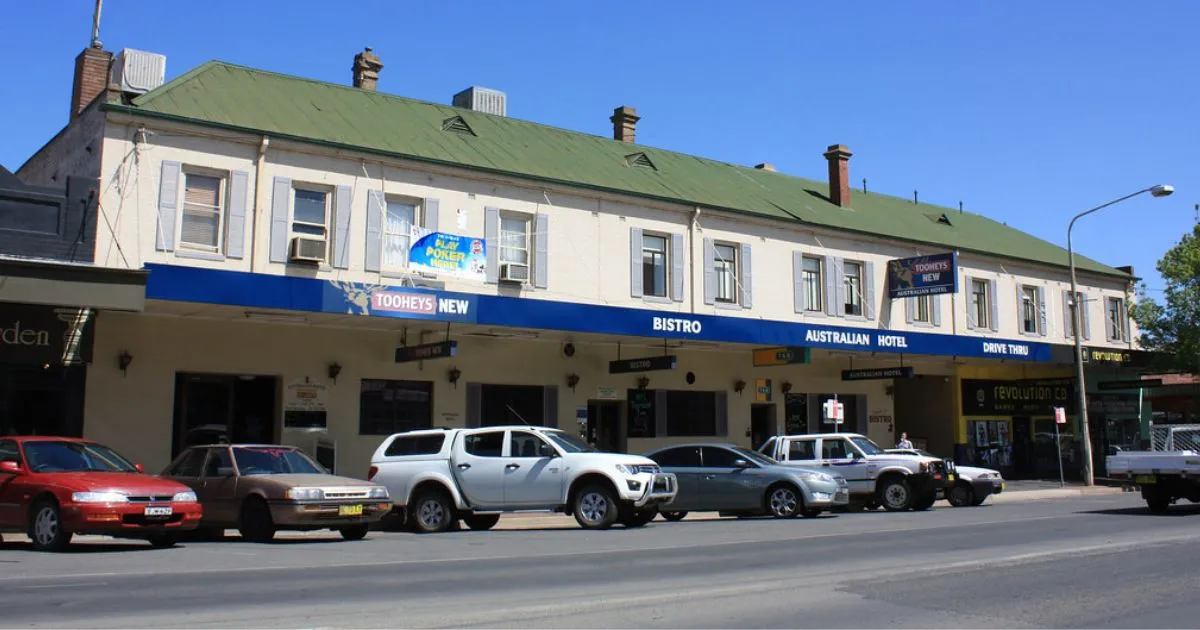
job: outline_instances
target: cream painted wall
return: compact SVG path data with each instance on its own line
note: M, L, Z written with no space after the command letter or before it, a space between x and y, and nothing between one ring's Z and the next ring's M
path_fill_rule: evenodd
M465 422L466 382L558 386L558 426L576 431L575 410L597 396L597 386L617 387L623 399L625 390L636 387L638 374L608 375L607 364L617 356L615 346L578 343L574 357L563 357L558 341L508 340L458 336L458 354L454 359L405 364L394 364L396 333L258 322L228 321L104 312L96 323L95 362L88 370L84 435L112 446L155 472L169 463L172 442L176 372L189 372L277 376L283 384L306 377L329 386L329 436L338 442L339 471L365 476L370 456L384 436L358 436L359 388L361 378L426 380L434 382L434 426L462 426ZM706 391L728 390L729 437L709 438L750 446L748 431L755 378L772 378L777 421L782 427L783 397L778 388L785 379L793 384L793 393L866 394L870 415L894 416L885 381L841 382L839 370L846 367L846 359L817 358L815 364L752 369L748 351L676 350L680 364L676 370L649 373L649 388ZM662 444L707 438L629 439L628 451L641 453ZM124 376L117 367L115 358L123 350L135 357ZM326 365L335 361L344 367L335 384L326 379ZM457 387L447 382L446 371L455 366L463 373ZM582 377L574 392L565 385L566 374L573 372ZM922 372L951 372L949 365L922 367ZM732 391L735 380L747 381L747 389L740 395ZM696 382L689 386L684 379L689 371L695 373ZM883 366L857 360L854 367ZM283 442L297 443L295 437L284 433Z
M400 284L400 274L364 272L367 192L378 188L393 196L439 199L440 230L482 237L484 208L492 205L504 211L549 216L548 289L516 289L441 276L447 290L653 309L665 311L898 330L906 329L1024 341L1068 343L1062 324L1062 292L1067 274L1059 270L968 255L960 256L960 294L940 297L942 319L940 327L906 323L904 300L886 300L886 260L935 253L938 249L850 234L780 225L763 220L702 210L694 234L689 229L695 209L575 190L393 160L383 164L374 156L341 153L283 141L272 141L267 151L260 196L253 191L259 138L142 121L107 125L103 165L104 202L118 238L101 229L97 245L99 265L120 266L154 262L250 271L250 239L257 236L253 269L260 273L297 275L381 285ZM247 226L246 258L213 262L155 250L159 177L162 160L175 160L189 166L250 173L249 199L262 202L253 231ZM307 269L267 262L272 180L275 175L324 186L346 185L352 188L352 213L349 233L350 269ZM794 313L792 254L797 250L816 255L830 254L874 264L875 320ZM637 298L630 295L630 227L684 236L688 252L683 302ZM704 305L703 238L752 245L753 309ZM997 280L1000 329L996 334L967 330L966 317L970 276ZM1089 298L1091 345L1125 347L1127 342L1108 342L1104 331L1104 297L1124 297L1126 288L1116 279L1082 275ZM1032 337L1018 333L1017 284L1027 282L1046 287L1047 335ZM154 127L140 146L132 172L117 171L123 159L134 147L136 123ZM466 226L457 227L460 214Z

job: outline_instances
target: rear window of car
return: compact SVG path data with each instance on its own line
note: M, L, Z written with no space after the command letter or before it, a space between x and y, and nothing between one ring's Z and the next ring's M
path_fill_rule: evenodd
M445 439L445 434L427 434L429 435L408 436L396 437L389 445L385 451L385 456L429 455L439 453L443 446Z

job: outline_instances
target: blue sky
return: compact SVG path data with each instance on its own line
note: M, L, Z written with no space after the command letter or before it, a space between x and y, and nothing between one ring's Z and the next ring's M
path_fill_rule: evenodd
M610 134L609 114L619 104L638 108L638 142L750 166L768 160L782 172L825 180L824 147L843 142L854 152L850 175L857 187L865 176L870 190L956 207L978 212L1063 245L1068 221L1077 212L1153 184L1170 182L1178 192L1165 200L1144 195L1081 221L1075 232L1076 250L1113 265L1132 264L1154 289L1163 286L1153 269L1159 256L1193 226L1200 185L1196 162L1200 84L1196 79L1200 3L1159 1L999 2L735 2L662 0L645 3L534 0L340 3L293 0L174 2L158 0L107 0L102 15L101 39L110 51L130 47L166 54L169 79L211 58L338 83L349 83L352 57L369 45L384 59L379 90L443 103L469 84L507 91L511 116L596 134ZM14 170L66 123L74 58L89 41L93 0L8 1L0 28L0 78L5 86L0 164Z

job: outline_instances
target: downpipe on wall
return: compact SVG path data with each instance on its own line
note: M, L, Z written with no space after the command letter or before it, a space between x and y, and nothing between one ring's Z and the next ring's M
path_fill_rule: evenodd
M256 270L257 256L257 245L259 238L260 217L263 200L263 188L262 183L265 164L266 152L269 145L269 138L264 135L261 139L256 163L255 182L255 202L252 217L250 265L250 272L254 274Z

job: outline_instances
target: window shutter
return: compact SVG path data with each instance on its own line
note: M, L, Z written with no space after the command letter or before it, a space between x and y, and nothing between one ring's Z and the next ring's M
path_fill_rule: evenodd
M499 209L495 207L485 207L485 218L484 223L486 258L486 283L498 284L499 276Z
M1062 291L1063 313L1063 327L1064 337L1073 338L1074 322L1072 321L1071 298L1069 291Z
M905 306L905 320L907 324L913 324L915 320L915 315L914 311L918 308L916 302L919 298L913 297L904 298Z
M932 325L935 327L941 327L941 317L942 295L934 295L929 298L931 305L931 313Z
M1128 343L1133 341L1131 337L1131 325L1127 302L1123 300L1121 302L1121 318L1123 335L1123 339Z
M717 391L714 396L715 402L715 426L714 437L723 437L728 436L729 432L728 425L728 391Z
M364 263L364 269L369 272L379 272L381 268L382 240L382 226L385 203L385 198L383 190L369 190L367 197L366 238L364 249L365 254Z
M479 428L481 424L482 400L482 383L466 383L466 428Z
M352 191L350 186L340 185L336 187L335 200L335 220L333 256L333 267L340 269L349 269L349 235L352 212Z
M642 261L643 233L641 228L634 227L630 229L631 293L631 297L640 298L644 295Z
M239 259L244 258L245 225L247 206L248 173L244 171L233 171L230 176L229 207L226 237L225 255L230 258Z
M834 316L838 316L837 293L837 288L839 276L836 267L836 258L833 256L826 256L824 260L824 280L825 284L824 291L825 311L827 315Z
M797 313L804 313L807 308L807 292L804 284L803 261L803 256L802 251L793 251L793 278L794 300L794 311Z
M752 247L750 244L741 244L740 276L742 305L743 309L751 309L753 305L753 293Z
M158 225L156 239L156 249L163 251L173 251L175 247L176 225L178 213L178 198L182 167L181 163L173 161L163 161L161 165L161 171L158 207Z
M705 238L703 242L704 272L704 302L707 306L715 304L716 285L717 283L714 263L715 253L714 241L710 238Z
M1081 292L1076 300L1080 303L1077 306L1080 310L1082 321L1082 334L1083 340L1090 340L1090 307L1089 296L1085 293Z
M673 234L670 247L671 263L671 297L676 302L680 302L684 301L685 254L684 236L681 234Z
M997 280L989 280L989 289L990 325L993 332L999 331L998 308L998 303Z
M440 201L436 198L425 198L423 208L423 227L431 232L435 232L439 231L440 208Z
M534 288L545 289L548 285L548 214L538 213L534 221L535 233L533 237L534 245L534 261L535 265L533 277Z
M835 281L835 293L836 297L834 306L837 316L841 317L845 317L845 307L846 299L844 258L840 257L834 257Z
M1045 296L1045 288L1038 286L1036 296L1038 301L1037 305L1038 313L1038 323L1040 336L1046 336L1048 332L1048 317L1047 306Z
M1016 289L1016 296L1015 294L1016 303L1018 334L1026 334L1024 328L1024 297L1021 284L1017 282Z
M290 178L275 176L273 184L269 254L269 262L286 263L288 255L288 228L291 182Z
M667 409L667 390L654 390L655 402L655 437L660 438L668 436Z
M968 288L968 292L966 302L967 328L970 330L975 330L979 328L978 313L973 302L974 298L974 280L968 277L966 284Z
M875 305L875 284L874 263L871 261L866 261L862 268L863 277L861 287L864 294L862 298L864 313L868 320L874 320L876 316Z
M558 415L558 386L543 386L543 426L554 428L559 428Z

